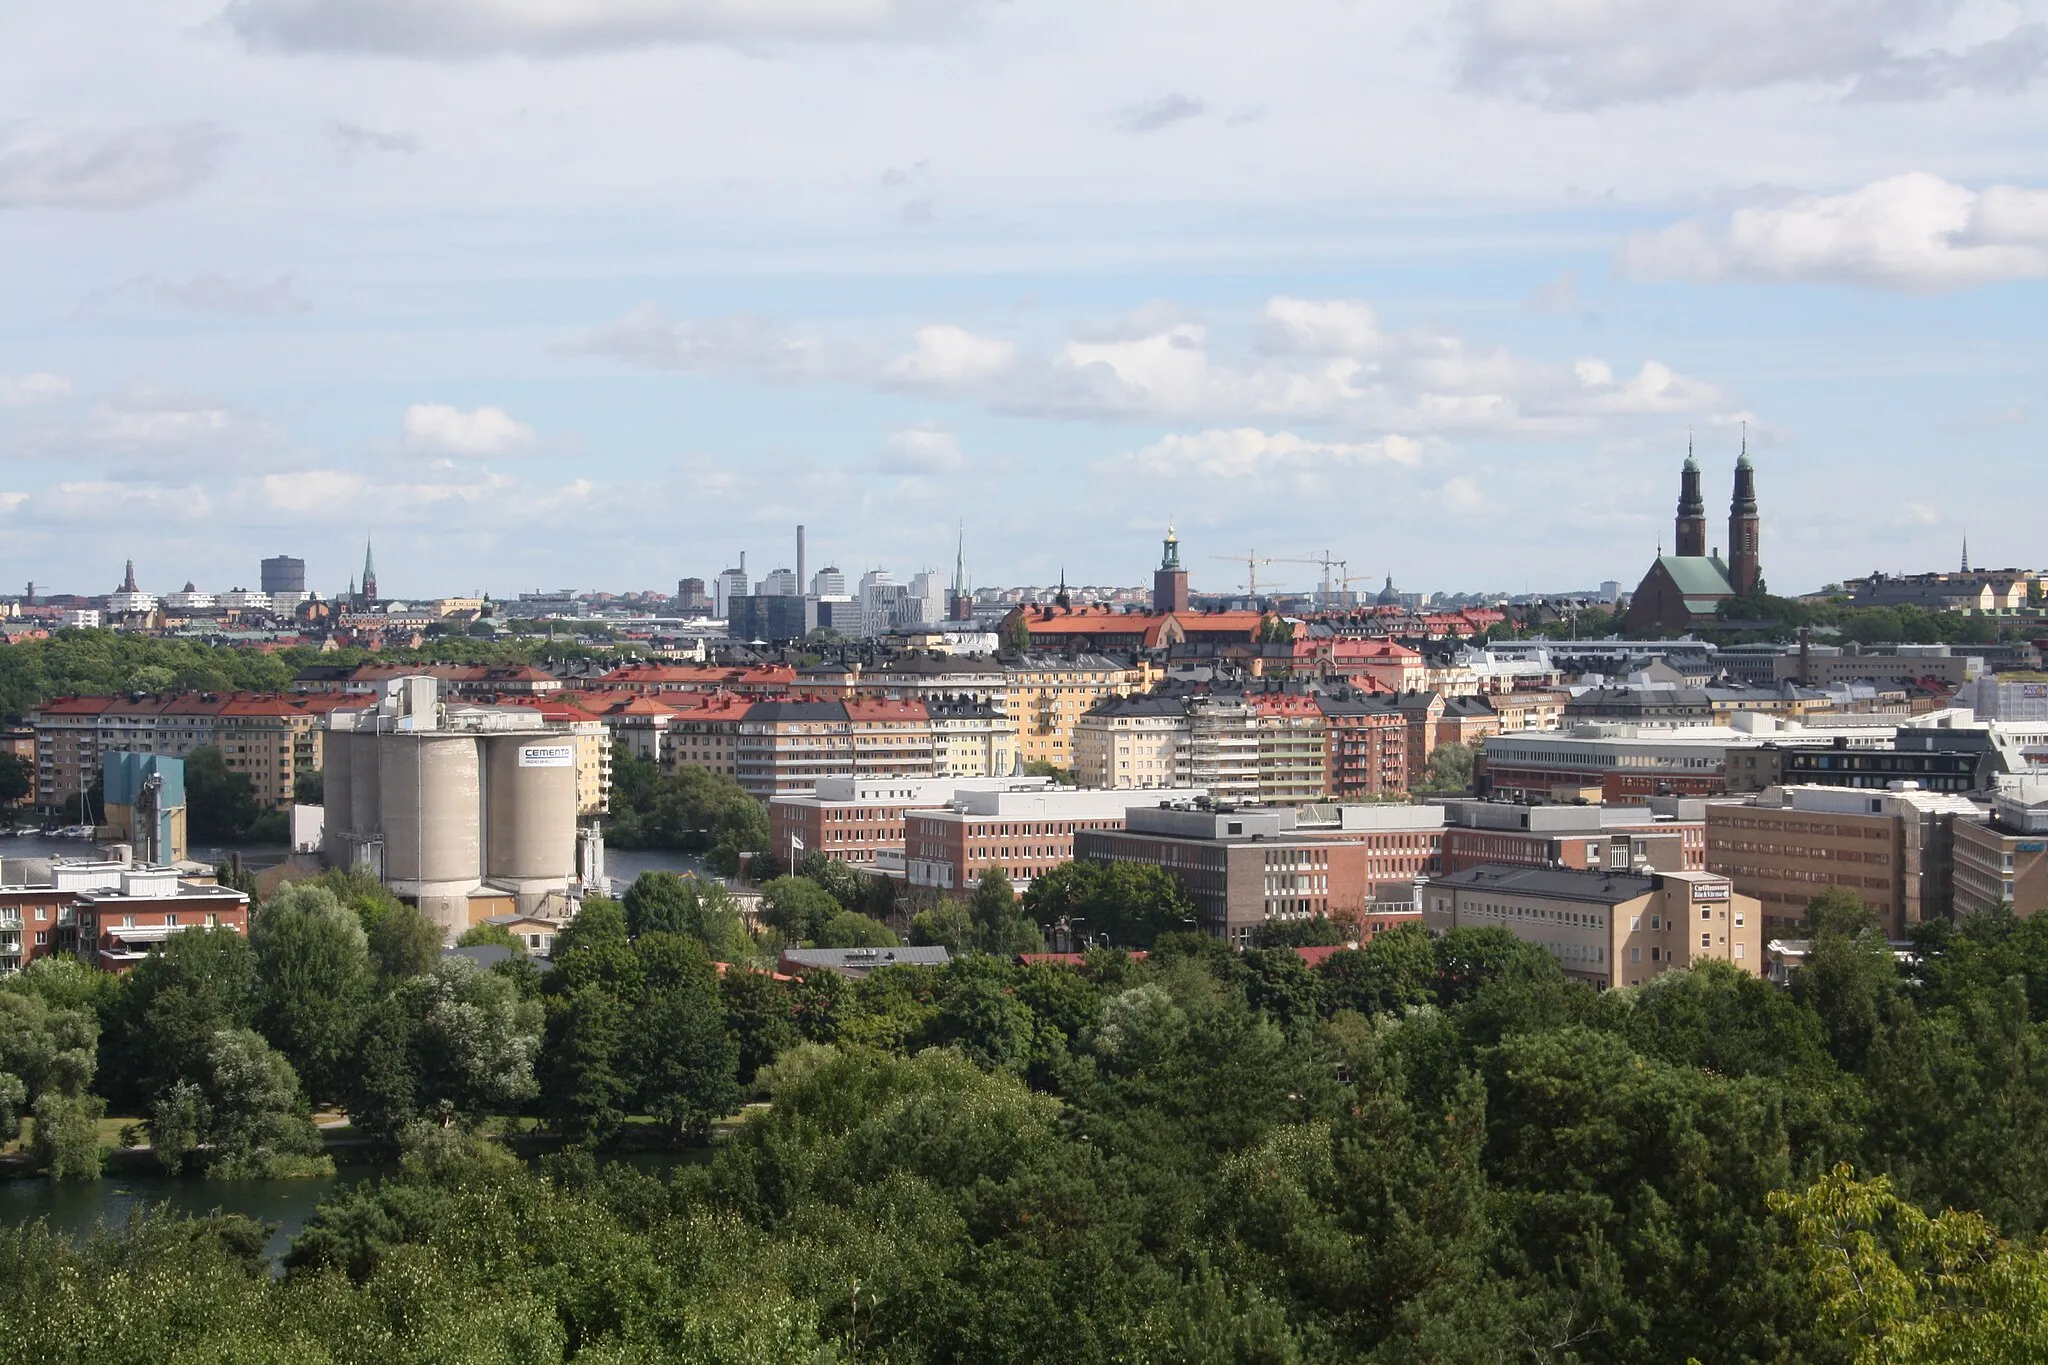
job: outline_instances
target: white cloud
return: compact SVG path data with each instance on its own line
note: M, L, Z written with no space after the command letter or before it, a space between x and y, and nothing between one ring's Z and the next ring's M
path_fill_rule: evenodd
M1486 510L1487 501L1481 485L1470 476L1458 475L1447 480L1437 491L1437 499L1444 511L1454 516L1469 517L1478 515Z
M0 127L0 208L43 206L97 209L130 208L183 194L212 174L227 135L209 124L163 128L134 128L114 131L61 133L32 126Z
M1722 223L1695 218L1625 242L1619 262L1624 273L1637 278L1836 280L1915 290L1935 290L2048 275L2048 191L1999 185L1978 192L1923 172L1911 172L1832 196L1805 195L1782 204L1737 209Z
M182 280L143 275L89 295L78 308L81 316L98 317L157 310L176 311L234 317L286 316L307 313L313 305L299 293L296 277L284 274L268 281L252 281L203 272Z
M135 385L100 400L81 421L35 432L29 444L54 454L68 453L155 456L220 457L273 448L282 440L279 431L266 421L215 400L148 385Z
M754 317L678 322L650 304L574 343L572 349L658 368L729 371L780 380L846 381L880 388L954 392L1004 414L1259 426L1277 421L1331 423L1353 436L1391 431L1509 435L1593 434L1618 420L1683 413L1726 417L1739 415L1726 393L1650 359L1623 380L1602 360L1571 368L1537 363L1439 331L1384 331L1371 304L1347 299L1311 300L1280 296L1270 299L1256 323L1250 355L1219 353L1205 324L1170 303L1157 303L1099 326L1076 327L1068 341L1033 351L947 323L917 328L911 349L877 365L872 345L831 345Z
M1124 107L1119 113L1118 124L1125 132L1145 133L1159 130L1178 122L1197 117L1205 112L1205 105L1180 93L1174 92L1152 100Z
M476 457L503 454L530 446L536 437L532 429L510 417L503 409L485 405L466 412L449 405L427 403L408 406L402 421L404 447L413 452Z
M330 131L345 154L360 152L377 152L407 154L417 153L420 146L418 138L408 133L383 131L336 119L330 125Z
M910 384L974 384L992 378L1010 367L1015 358L1015 346L1005 341L980 336L953 325L933 325L920 328L913 334L913 349L892 361L887 372L891 379Z
M2005 94L2024 89L2048 73L2048 35L2039 24L2019 25L1989 40L1954 48L1928 44L1960 10L1955 0L1466 0L1459 12L1462 34L1458 76L1461 85L1572 109L1797 83L1826 83L1862 99L1932 98L1956 89Z
M1901 526L1934 526L1940 524L1941 518L1938 510L1929 504L1907 500L1901 504L1901 513L1895 520L1895 524Z
M965 466L965 459L956 434L948 429L928 425L898 429L889 436L876 466L884 473L915 475L936 475L954 472Z
M223 14L228 24L251 45L293 51L464 58L500 53L553 57L654 44L710 42L813 42L922 39L946 34L974 7L975 0L231 0Z
M1195 477L1230 480L1279 476L1308 476L1387 463L1414 465L1422 458L1422 443L1396 433L1374 442L1328 442L1301 437L1289 431L1268 432L1255 428L1210 429L1191 434L1172 434L1117 459L1116 465L1141 474L1166 478Z
M287 473L263 475L259 482L260 499L264 509L272 512L305 513L321 509L356 506L367 491L367 483L361 474L327 469L316 469Z
M62 400L72 393L72 385L68 379L48 372L35 372L16 377L0 375L0 409L15 408Z
M682 322L650 302L568 344L569 352L601 356L651 368L690 371L741 371L769 378L823 377L832 362L823 340L797 336L767 317L749 314Z
M1376 356L1385 348L1385 338L1380 329L1376 311L1370 304L1353 300L1309 300L1280 296L1267 302L1258 335L1258 349L1276 355L1345 356L1366 360Z

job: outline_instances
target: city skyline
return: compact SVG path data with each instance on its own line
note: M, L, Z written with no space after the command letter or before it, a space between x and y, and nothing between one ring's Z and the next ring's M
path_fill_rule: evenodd
M1669 534L1669 475L1689 439L1709 469L1731 463L1748 424L1774 591L1957 563L2032 564L2027 503L1998 494L2037 457L2048 192L2038 187L2043 67L2022 7L1970 4L1789 16L1790 7L1596 4L1551 27L1505 0L1392 14L1323 6L1185 17L1161 7L1031 9L962 0L770 9L594 0L565 23L477 0L347 8L324 0L121 0L87 14L44 8L0 17L0 77L17 97L1 130L0 573L73 592L105 592L130 556L154 586L253 584L262 553L301 555L322 595L343 584L367 533L385 554L388 595L667 585L780 549L796 522L812 528L812 564L947 570L963 513L977 582L1144 584L1169 519L1179 524L1198 593L1241 582L1221 554L1330 555L1420 590L1554 591L1635 576ZM1303 568L1271 581L1306 591L1320 576Z

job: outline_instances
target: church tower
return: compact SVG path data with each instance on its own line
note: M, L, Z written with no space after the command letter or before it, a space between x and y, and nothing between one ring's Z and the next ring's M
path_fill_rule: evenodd
M1706 553L1706 521L1700 470L1689 439L1687 456L1682 469L1681 493L1677 508L1676 521L1675 554L1682 557L1704 557Z
M1176 532L1170 524L1163 543L1162 563L1154 575L1153 610L1157 614L1186 613L1189 608L1188 574L1182 566Z
M1753 466L1747 452L1746 433L1735 470L1734 490L1729 519L1729 581L1737 596L1745 596L1757 591L1762 581L1760 562L1760 519L1755 491Z
M379 601L377 580L370 543L366 539L366 551L361 590L361 598L365 606L373 606Z

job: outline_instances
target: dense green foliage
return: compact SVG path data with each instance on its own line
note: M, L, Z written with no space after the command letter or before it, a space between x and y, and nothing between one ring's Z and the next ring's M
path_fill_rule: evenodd
M407 1150L403 1175L337 1195L297 1242L281 1283L264 1276L244 1223L151 1219L78 1250L34 1230L0 1236L0 1359L1185 1361L1917 1361L2034 1359L2047 1298L2048 923L1993 916L1926 933L1909 975L1842 897L1812 907L1813 953L1789 992L1717 963L1604 995L1567 981L1551 957L1499 930L1397 931L1310 967L1289 947L1236 952L1140 902L1117 912L1151 934L1148 959L1097 949L1077 969L970 952L950 965L791 981L711 959L723 909L700 889L658 879L584 909L531 997L516 978L441 961L422 975L379 974L354 936L329 932L351 888L281 896L255 945L174 944L102 1000L52 972L33 986L40 1019L87 1004L106 1020L101 1071L165 1105L161 1130L203 1132L214 1162L287 1157L300 1119L294 1057L320 1058L327 1034L302 1017L277 1018L271 974L291 960L312 997L363 1002L345 1102L355 1123ZM699 1143L751 1093L768 1097L700 1164L659 1181L572 1149L532 1176L476 1134L485 1116L528 1112L579 1145L640 1133ZM806 878L790 914L853 914ZM1104 911L1110 892L1071 876L1057 903ZM973 925L1000 909L993 881Z
M726 876L737 872L740 853L756 855L754 875L762 880L775 874L764 865L769 843L769 827L765 808L728 776L694 765L680 765L668 772L622 745L615 748L607 841L618 847L702 850L710 867Z
M105 695L126 692L284 690L300 669L314 664L344 666L373 660L381 662L523 665L570 659L627 660L632 651L594 649L574 639L519 637L484 641L455 634L431 639L419 649L372 652L357 647L327 653L313 646L295 646L272 651L95 629L62 629L43 640L30 639L0 645L0 717L16 720L41 703L62 694Z

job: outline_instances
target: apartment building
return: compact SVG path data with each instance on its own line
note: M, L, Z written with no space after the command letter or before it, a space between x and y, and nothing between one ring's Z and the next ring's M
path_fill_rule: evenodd
M1804 922L1808 900L1831 886L1847 890L1862 900L1888 938L1903 939L1916 923L1950 916L1956 830L1959 825L1981 823L1985 816L1972 802L1959 796L1902 789L1880 793L1821 786L1788 786L1768 789L1745 802L1709 802L1706 809L1707 869L1732 880L1737 890L1760 901L1767 931L1783 935Z
M1328 776L1327 722L1315 698L1299 693L1260 691L1246 695L1255 728L1258 799L1264 805L1285 805L1319 801L1326 797Z
M29 724L36 736L37 804L57 811L70 808L98 774L103 753L121 751L187 757L199 747L217 747L228 769L248 776L260 805L281 810L290 806L298 774L322 769L322 724L329 711L361 704L361 698L337 694L186 693L157 696L69 697L50 700L30 713Z
M911 810L944 808L963 791L1047 792L1053 789L1052 778L1003 777L859 778L819 777L811 794L776 796L768 802L771 831L770 852L791 866L808 852L863 866L894 863L905 850L905 816Z
M1074 730L1072 771L1079 786L1101 790L1154 790L1186 785L1188 727L1185 700L1179 697L1119 696L1101 700L1078 719Z
M1318 694L1315 700L1325 720L1326 791L1331 798L1341 801L1406 793L1410 786L1408 756L1409 732L1406 717L1389 694L1351 694L1339 696Z
M1563 723L1564 709L1571 696L1565 690L1535 689L1490 694L1488 699L1499 720L1499 733L1546 732L1558 730Z
M1640 985L1664 972L1718 959L1759 976L1766 970L1759 902L1735 889L1729 878L1707 872L1658 872L1650 875L1493 865L1446 874L1423 888L1423 922L1434 935L1463 927L1499 927L1552 953L1567 976L1602 989Z
M201 879L182 879L176 868L84 859L62 859L52 863L47 884L0 887L0 976L48 955L74 955L104 971L124 972L172 935L192 928L225 928L248 933L249 896Z
M764 801L777 796L812 792L821 777L927 778L935 776L933 735L929 713L921 702L856 699L844 701L761 701L750 706L739 725L735 745L736 779L749 793Z
M1144 793L1063 789L961 791L942 809L909 809L903 818L907 883L953 892L971 888L985 869L1002 869L1020 893L1037 877L1075 857L1075 839L1080 832L1121 828L1134 801L1149 804L1191 802L1207 794L1198 789L1180 788Z
M1023 763L1044 763L1061 770L1074 768L1075 727L1092 706L1106 698L1144 692L1152 680L1150 670L1140 663L1097 654L1082 654L1072 658L1032 655L1003 662L1008 687L1003 706L1018 730Z
M934 768L943 777L1006 777L1021 774L1023 767L1021 744L1016 724L995 700L970 694L945 694L923 699L930 719L934 748Z
M1958 820L1953 829L1953 910L1957 916L1988 910L2004 902L2019 916L2030 916L2048 908L2048 776L2025 776L2004 781L1992 796L1990 818L1983 823Z

